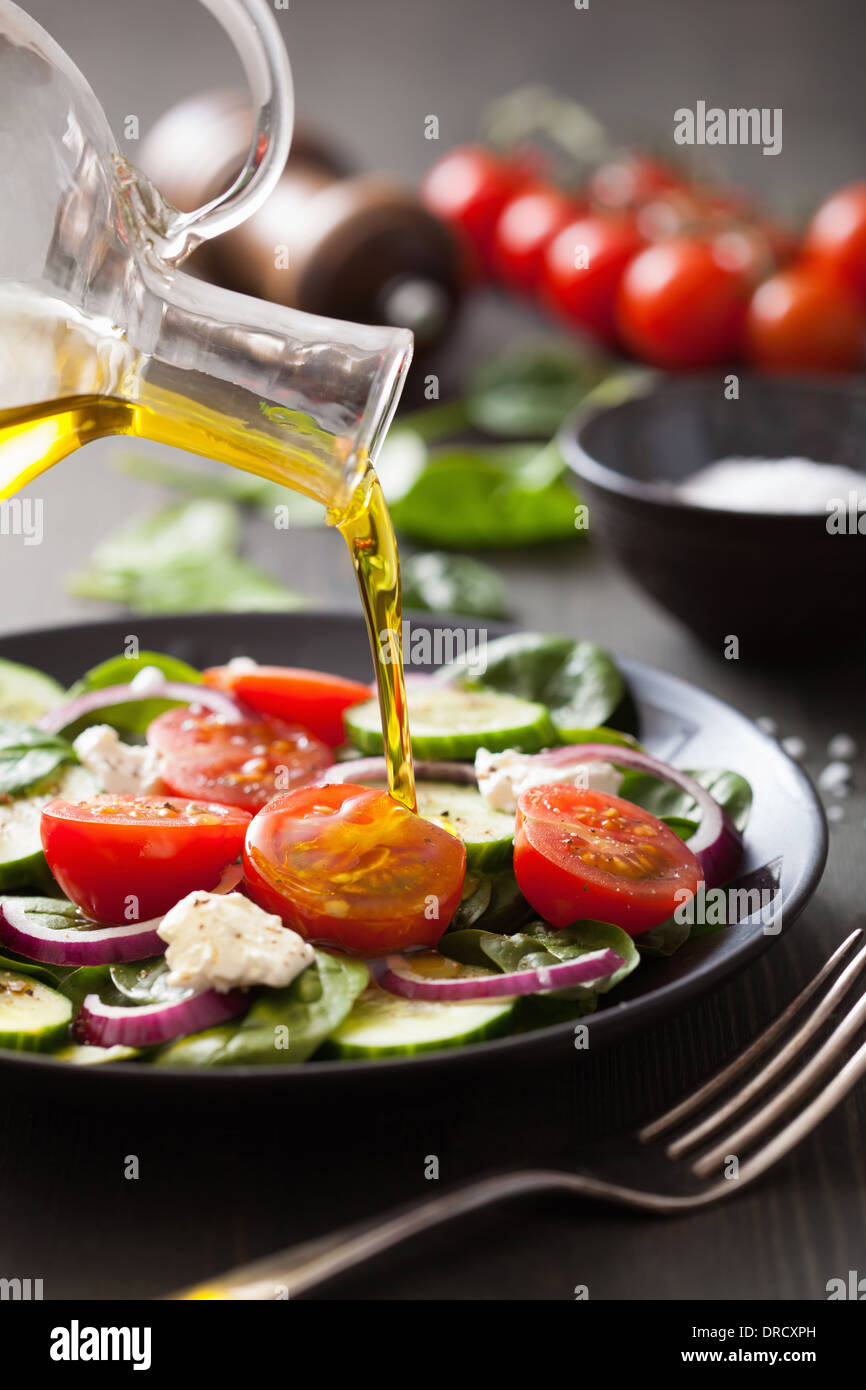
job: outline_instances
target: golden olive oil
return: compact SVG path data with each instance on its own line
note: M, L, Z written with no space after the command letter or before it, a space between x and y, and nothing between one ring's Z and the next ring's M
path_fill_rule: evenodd
M312 436L309 453L282 445L272 423L281 408L259 402L260 415L271 428L257 427L252 409L236 417L151 388L146 401L133 401L107 396L74 396L0 412L0 499L8 497L83 444L110 434L146 438L214 458L313 497L328 507L328 521L344 535L354 566L370 640L382 719L384 745L390 792L413 811L416 805L401 648L402 615L399 564L395 536L379 481L369 462L357 461L360 480L346 503L339 493L345 469L323 467Z

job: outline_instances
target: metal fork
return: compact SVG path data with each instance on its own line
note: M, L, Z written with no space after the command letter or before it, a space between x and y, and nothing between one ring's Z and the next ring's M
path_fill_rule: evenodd
M811 1056L794 1070L791 1064L837 1010L866 965L862 930L857 929L836 949L818 973L774 1021L728 1065L637 1134L634 1145L607 1157L607 1178L588 1172L530 1169L495 1174L312 1241L291 1248L170 1296L174 1299L271 1300L294 1297L442 1223L514 1197L542 1193L566 1193L660 1215L682 1214L712 1205L759 1178L809 1134L866 1073L865 1041L814 1095L817 1083L848 1054L852 1043L866 1021L866 990ZM611 1168L646 1174L648 1144L660 1140L659 1191L610 1180ZM724 1134L691 1163L682 1156L724 1129ZM695 1123L695 1118L718 1095L722 1102ZM776 1090L773 1084L791 1068L790 1080ZM787 1112L795 1112L781 1128L776 1124ZM813 999L813 1006L803 1022L796 1022ZM735 1091L730 1088L740 1077L744 1081Z

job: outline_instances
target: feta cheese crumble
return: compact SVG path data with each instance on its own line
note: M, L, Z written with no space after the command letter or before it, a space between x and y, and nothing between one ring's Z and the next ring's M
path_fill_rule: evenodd
M130 745L123 742L114 728L105 724L88 727L74 741L73 746L80 763L92 774L103 791L119 795L148 795L162 792L164 788L159 772L159 756L151 747Z
M479 791L490 810L508 813L516 812L517 799L522 792L532 787L562 783L599 790L611 794L617 794L622 780L621 775L612 764L605 761L571 762L555 765L541 763L536 756L523 754L513 749L497 753L482 748L476 753L475 770Z
M282 988L291 983L314 959L314 950L299 934L283 926L279 916L266 912L240 893L220 894L196 890L187 895L166 914L157 930L160 937L167 942L166 960L170 968L168 983L173 986L193 988L197 992L212 989L222 992L254 985Z

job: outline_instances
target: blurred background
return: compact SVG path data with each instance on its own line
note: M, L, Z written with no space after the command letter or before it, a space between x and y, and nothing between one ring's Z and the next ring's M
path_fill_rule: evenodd
M419 183L439 159L490 129L491 104L532 84L580 106L605 129L605 153L628 149L665 161L685 152L673 145L673 112L684 105L755 106L783 110L782 150L770 158L755 145L685 150L687 170L716 197L759 195L759 217L771 217L773 237L801 227L822 197L860 174L866 98L859 67L866 37L866 10L839 0L817 7L802 0L734 0L723 8L706 0L592 0L585 11L564 0L477 0L408 5L397 0L296 0L277 14L292 60L300 124L350 174L386 173L405 181L407 203L417 203ZM198 94L242 85L236 58L220 28L195 0L31 0L27 8L77 63L103 103L123 153L163 184L177 174L190 206L213 170L185 154L173 127L154 142L154 128L169 108ZM395 509L413 602L542 624L553 591L561 614L587 636L615 634L626 651L634 633L673 663L679 630L577 533L568 536L570 499L554 498L552 522L532 536L534 551L509 534L483 559L494 575L444 562L412 562L413 547L438 552L443 541L426 493ZM45 544L28 548L11 536L0 550L0 581L17 602L4 605L6 630L118 611L104 600L112 585L89 562L98 541L173 498L139 460L169 460L170 450L109 439L82 450L37 483L44 505ZM528 376L553 372L560 394L529 430L519 417L508 426L508 443L549 437L551 424L596 378L593 340L577 316L552 315L541 298L475 280L446 326L454 275L439 244L429 252L448 287L448 305L433 304L432 346L419 354L406 395L407 409L423 405L424 378L434 372L443 398L463 397L490 355L527 343L563 348L585 360L529 361ZM243 517L243 548L257 570L238 591L238 606L354 605L353 580L338 537L306 526L317 518L297 504L290 533L273 531L266 496ZM260 293L246 248L229 247L220 268L198 263L201 272ZM556 151L556 175L570 196L601 156L591 126L586 160ZM167 607L209 606L206 588L171 589ZM215 146L222 138L215 108L204 106L192 118L198 131L213 119ZM452 544L465 553L477 526L471 514ZM406 221L402 249L430 239ZM663 215L689 222L677 193ZM492 406L497 409L514 384L507 371ZM438 139L429 139L431 115L438 120ZM525 100L516 109L518 124L527 117ZM513 458L491 460L511 469Z

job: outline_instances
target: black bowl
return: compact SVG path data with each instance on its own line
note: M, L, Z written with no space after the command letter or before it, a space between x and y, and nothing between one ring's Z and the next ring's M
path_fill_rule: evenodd
M674 487L709 462L731 456L775 458L798 457L845 465L866 472L866 387L859 378L829 379L741 375L738 400L725 398L724 374L664 378L647 374L636 379L615 404L590 403L564 424L560 436L561 451L578 479L592 528L639 586L719 652L729 637L739 637L741 655L794 659L861 647L866 541L855 529L831 534L827 514L751 513L695 505L679 498Z

